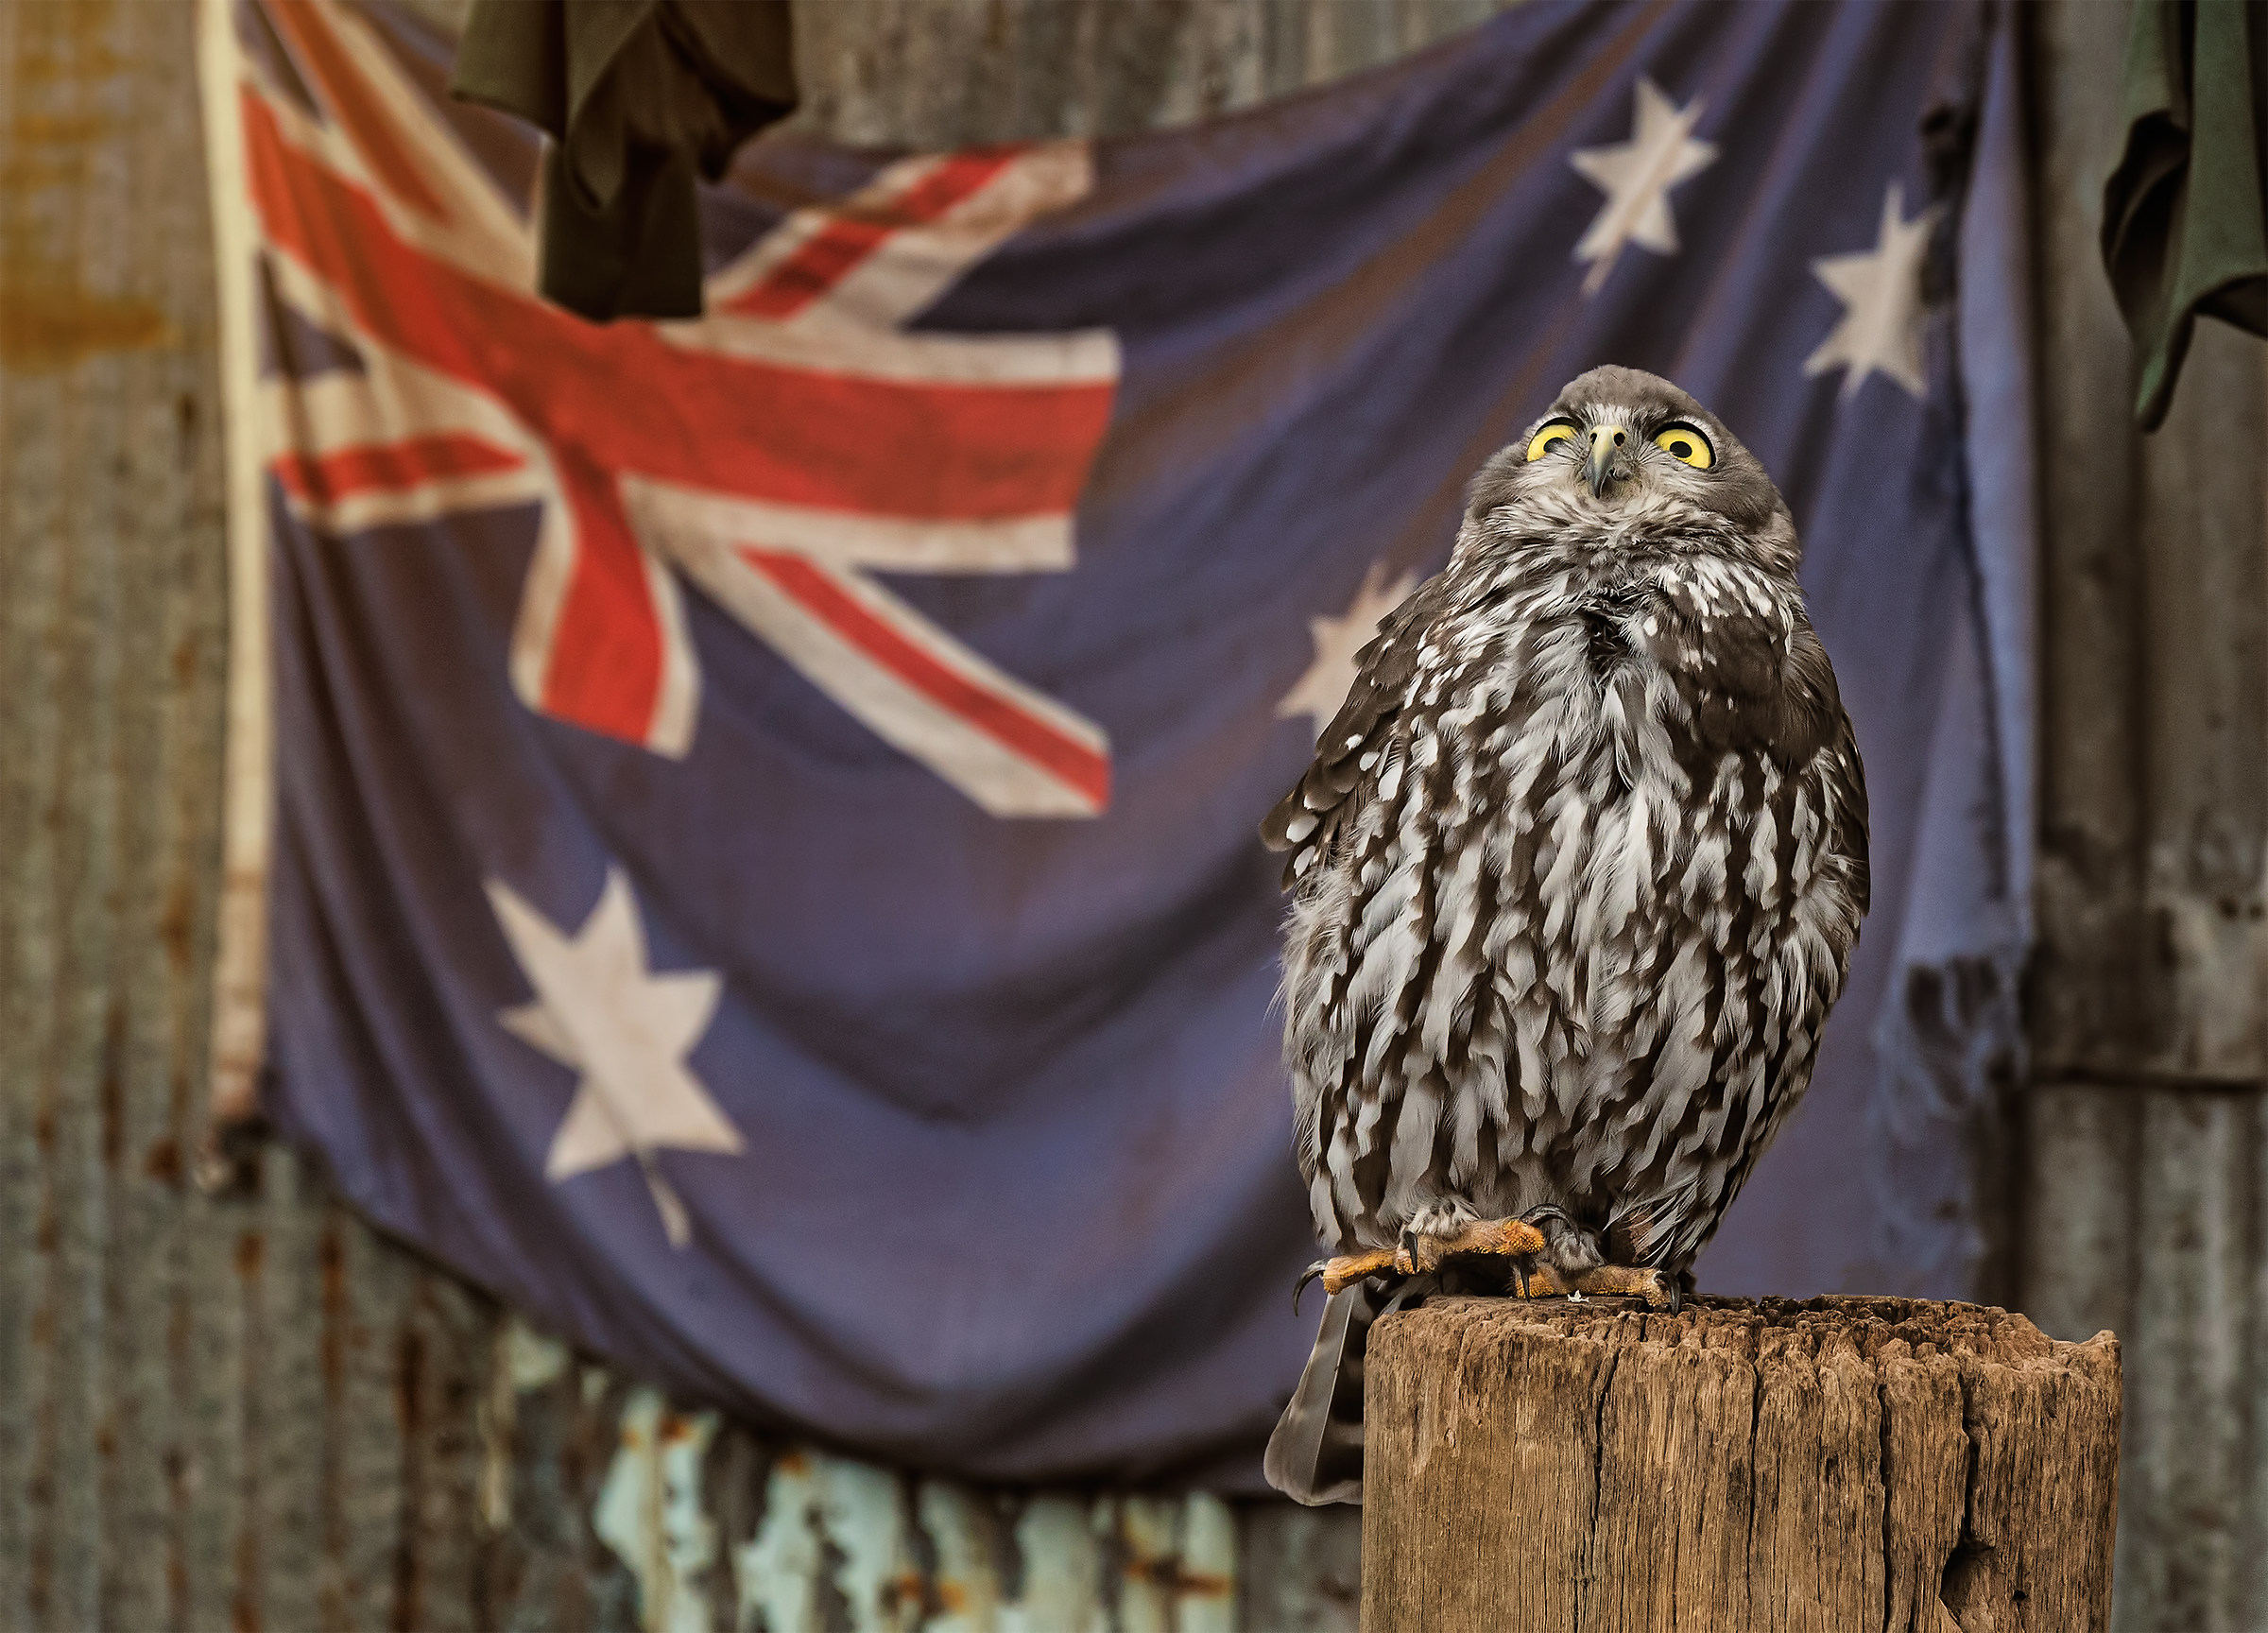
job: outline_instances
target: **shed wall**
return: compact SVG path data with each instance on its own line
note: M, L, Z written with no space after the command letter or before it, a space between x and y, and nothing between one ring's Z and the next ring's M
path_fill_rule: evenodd
M690 1417L557 1346L361 1227L287 1152L264 1152L246 1195L206 1198L185 1173L199 1140L217 844L225 599L213 289L188 6L142 0L0 6L0 1627L685 1627L1349 1626L1357 1564L1352 1514L1091 1493L992 1494L917 1482ZM2268 1110L2260 962L2268 813L2268 377L2261 347L2207 324L2165 432L2145 443L2129 429L2126 348L2094 259L2101 180L2114 158L2122 7L2060 0L2033 9L2045 440L2039 958L2029 988L2036 1081L2019 1107L2016 1300L2061 1337L2114 1326L2127 1341L2129 1392L2117 1625L2141 1630L2268 1626ZM930 143L1141 128L1201 115L1383 60L1483 15L1489 3L830 0L799 12L811 124L850 140Z

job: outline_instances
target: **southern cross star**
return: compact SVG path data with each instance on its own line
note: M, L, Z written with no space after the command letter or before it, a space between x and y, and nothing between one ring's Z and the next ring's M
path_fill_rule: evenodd
M1670 190L1715 162L1717 147L1690 134L1704 110L1699 99L1679 110L1649 77L1637 81L1633 135L1627 142L1576 150L1569 157L1574 169L1607 194L1606 201L1576 247L1572 258L1591 265L1582 288L1589 297L1604 284L1626 242L1666 255L1677 251L1678 240L1667 196Z
M1885 195L1875 249L1814 259L1813 271L1846 306L1839 323L1803 365L1807 378L1841 366L1847 370L1839 396L1847 401L1870 372L1882 371L1918 399L1927 392L1922 352L1923 332L1920 270L1941 208L1933 205L1910 221L1902 217L1902 188L1894 181Z
M629 1156L638 1161L673 1247L690 1241L690 1222L683 1204L660 1172L653 1154L663 1147L738 1154L744 1142L684 1060L707 1029L719 997L721 979L712 971L650 971L639 909L625 873L610 867L600 901L578 931L569 937L499 881L485 885L493 911L535 993L536 1001L499 1012L500 1023L538 1050L581 1074L574 1100L552 1140L544 1172L554 1183Z
M1415 589L1416 577L1406 572L1382 589L1383 564L1373 564L1348 610L1340 616L1319 615L1309 619L1314 651L1310 665L1276 707L1279 718L1308 713L1317 735L1339 710L1355 677L1357 653L1376 635L1380 622Z

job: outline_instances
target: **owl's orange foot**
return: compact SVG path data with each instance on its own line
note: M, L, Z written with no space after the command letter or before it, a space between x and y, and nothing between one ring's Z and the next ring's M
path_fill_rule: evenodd
M1334 1294L1354 1283L1379 1275L1407 1276L1435 1270L1445 1260L1465 1255L1506 1256L1515 1262L1515 1280L1524 1288L1538 1274L1531 1261L1545 1248L1545 1236L1533 1226L1517 1218L1469 1223L1446 1234L1406 1229L1397 1246L1338 1256L1312 1264L1295 1288L1295 1309L1299 1293L1310 1281L1320 1279L1327 1294Z
M1681 1289L1675 1279L1658 1269L1602 1264L1570 1273L1557 1270L1547 1261L1529 1266L1523 1284L1515 1288L1516 1297L1534 1298L1566 1297L1578 1302L1590 1296L1631 1297L1641 1298L1649 1308L1675 1312L1681 1305Z
M1334 1295L1348 1286L1374 1276L1394 1273L1396 1250L1387 1248L1371 1250L1359 1254L1335 1256L1310 1265L1300 1278L1295 1288L1295 1311L1299 1294L1310 1281L1320 1279L1327 1294Z
M1565 1279L1566 1284L1553 1289L1577 1298L1592 1295L1638 1297L1649 1307L1675 1313L1682 1305L1682 1286L1676 1279L1658 1269L1603 1264L1576 1272ZM1547 1265L1530 1281L1538 1284L1546 1278L1559 1281Z
M1509 1257L1517 1261L1529 1260L1545 1250L1546 1238L1535 1226L1519 1219L1472 1222L1446 1234L1406 1228L1393 1255L1393 1268L1404 1275L1434 1271L1447 1258L1471 1254Z

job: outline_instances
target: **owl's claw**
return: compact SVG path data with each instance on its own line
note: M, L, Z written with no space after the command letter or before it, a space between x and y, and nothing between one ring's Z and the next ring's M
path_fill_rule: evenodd
M1335 1256L1310 1265L1301 1275L1295 1288L1295 1313L1302 1291L1309 1281L1319 1279L1327 1294L1334 1295L1348 1286L1374 1276L1392 1272L1396 1269L1394 1249L1376 1249L1358 1254Z
M1521 1298L1538 1299L1560 1296L1570 1291L1548 1263L1530 1257L1523 1257L1514 1261L1514 1272Z

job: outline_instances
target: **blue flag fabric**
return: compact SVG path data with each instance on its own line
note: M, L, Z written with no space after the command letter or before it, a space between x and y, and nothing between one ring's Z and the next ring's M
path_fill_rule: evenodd
M1293 1160L1275 990L1281 898L1254 825L1298 773L1378 615L1446 558L1467 477L1581 370L1614 361L1672 377L1727 420L1782 486L1806 544L1806 587L1861 740L1873 803L1875 907L1810 1096L1698 1267L1705 1292L1964 1291L1974 1248L1958 1186L1916 1212L1902 1177L1957 1168L1961 1109L2005 1029L2022 866L2004 842L2021 808L2024 519L1997 441L1963 420L1958 340L2008 346L2020 256L1955 298L1953 245L2000 241L1962 216L1993 14L1982 7L1532 3L1398 67L1164 135L912 157L766 139L706 199L708 319L585 326L534 301L526 201L535 148L507 123L442 98L449 43L384 9L243 4L223 95L235 108L262 382L251 429L271 559L275 822L268 869L267 1109L369 1217L582 1344L689 1398L886 1458L985 1479L1192 1476L1255 1487L1258 1455L1313 1336L1288 1292L1315 1249ZM1971 207L2015 212L2004 174Z

